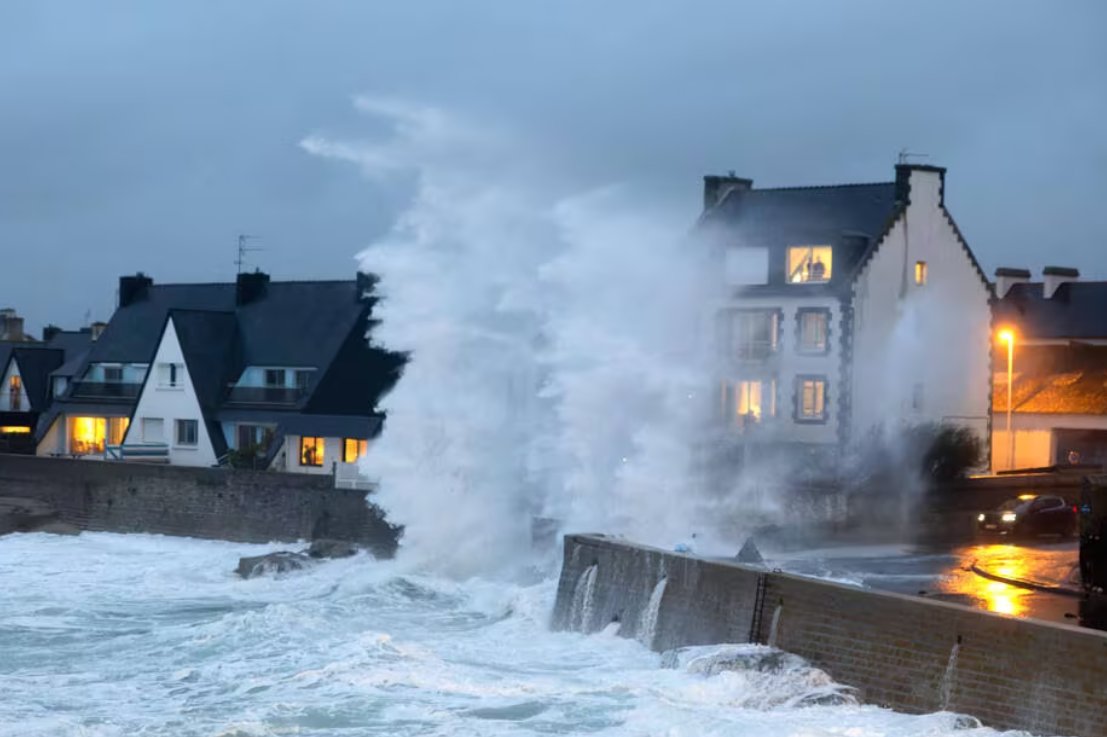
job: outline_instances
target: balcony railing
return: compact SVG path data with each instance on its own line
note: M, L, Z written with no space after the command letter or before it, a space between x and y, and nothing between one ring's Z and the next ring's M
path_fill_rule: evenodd
M305 396L305 392L302 388L274 387L259 387L237 386L231 388L226 400L227 404L271 405L282 406L296 405Z
M77 381L72 384L70 398L93 399L105 401L133 401L140 395L141 383Z

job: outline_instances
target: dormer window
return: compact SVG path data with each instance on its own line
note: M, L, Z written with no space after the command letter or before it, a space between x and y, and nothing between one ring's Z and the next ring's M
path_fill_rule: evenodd
M788 266L787 281L792 284L815 283L825 283L830 281L832 274L832 248L828 246L794 246L788 248Z

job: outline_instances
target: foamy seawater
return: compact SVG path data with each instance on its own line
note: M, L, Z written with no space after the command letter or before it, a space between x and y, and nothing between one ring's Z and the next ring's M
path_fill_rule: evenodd
M241 581L232 572L239 557L276 548L141 535L85 534L75 538L32 534L0 537L0 736L180 735L250 737L268 735L799 735L880 736L996 734L945 714L910 716L857 704L809 705L831 690L824 674L799 666L772 673L717 670L710 651L667 662L636 642L604 634L590 636L549 632L547 622L554 598L554 581L523 587L476 580L463 583L405 573L398 566L364 557L334 561L283 577Z

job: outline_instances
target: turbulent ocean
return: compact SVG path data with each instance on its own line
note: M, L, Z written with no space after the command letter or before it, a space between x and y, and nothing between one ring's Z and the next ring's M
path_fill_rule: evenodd
M405 572L400 563L380 563L364 555L281 576L242 580L232 573L240 556L268 551L274 547L153 536L88 533L75 537L23 534L0 537L0 736L39 737L141 735L224 737L379 735L837 735L842 737L995 734L951 713L911 716L853 702L848 691L796 658L782 658L755 646L705 648L668 659L609 631L591 635L553 632L547 627L556 588L553 578L519 586L477 579L461 582Z

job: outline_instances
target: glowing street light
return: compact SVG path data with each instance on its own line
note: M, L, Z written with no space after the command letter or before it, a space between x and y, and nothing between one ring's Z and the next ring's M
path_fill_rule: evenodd
M1013 395L1013 354L1015 339L1015 332L1011 329L1007 328L999 331L997 335L1000 341L1007 344L1007 408L1006 429L1009 447L1009 469L1014 471L1015 463L1015 439L1012 427Z

